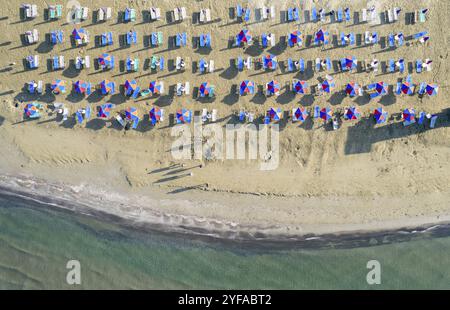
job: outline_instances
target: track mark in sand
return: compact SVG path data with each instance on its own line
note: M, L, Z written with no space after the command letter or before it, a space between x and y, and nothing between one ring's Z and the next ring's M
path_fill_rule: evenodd
M311 149L307 163L307 167L316 175L320 175L324 164L328 156L327 153L328 152L330 143L329 142L333 135L326 133L320 132L315 132L312 140L314 140L314 136L317 136L318 134L322 135L323 143L311 143Z

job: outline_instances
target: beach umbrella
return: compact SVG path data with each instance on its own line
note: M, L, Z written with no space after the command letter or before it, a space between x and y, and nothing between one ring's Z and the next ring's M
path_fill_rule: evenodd
M113 56L109 54L105 53L101 55L98 60L100 65L105 68L108 68L112 67L113 61Z
M191 122L192 114L191 110L185 109L178 109L176 113L177 124L178 123L189 123Z
M374 113L374 117L375 119L377 124L385 123L387 120L388 113L381 107L380 107L376 109L375 109Z
M103 80L100 84L101 93L104 95L106 95L110 93L114 90L114 82L107 80Z
M135 119L139 119L137 109L133 107L129 107L125 109L125 116L127 120L134 121Z
M360 118L361 114L358 108L356 107L351 107L347 109L346 110L344 116L345 119L350 120L356 120Z
M30 103L26 105L24 109L24 115L29 118L36 118L40 117L39 109L39 105L35 103Z
M87 92L89 85L90 84L82 80L79 80L74 83L74 91L78 93L83 94Z
M414 86L409 82L403 82L400 89L402 94L411 95L413 95L414 91Z
M137 86L137 81L133 79L134 80L126 80L124 84L125 92L126 95L132 95L135 90L136 90Z
M321 84L322 89L324 92L331 93L331 92L334 88L335 85L333 80L325 79Z
M246 81L241 82L240 87L240 94L243 95L247 93L251 93L250 94L254 93L255 86L253 82L248 80L244 80Z
M263 60L264 62L264 66L267 68L271 69L275 69L277 65L277 60L276 56L271 54L267 54L264 58Z
M415 120L415 110L411 108L408 108L404 110L402 115L405 122L414 122Z
M429 96L433 96L437 95L438 91L438 85L434 84L427 84L426 88L425 86L425 91Z
M56 80L52 82L51 87L52 92L55 94L65 93L66 91L66 82L63 80Z
M308 89L308 84L306 81L302 80L298 80L293 83L293 88L294 92L299 94L303 94L307 93Z
M151 122L153 125L160 121L162 117L162 111L161 109L157 107L154 107L150 110L149 115Z
M79 28L81 29L75 29L72 31L72 35L75 40L82 40L86 35L86 30L83 28Z
M300 121L302 122L306 120L308 116L308 112L307 112L306 108L302 107L300 107L296 109L293 114L293 120L296 121Z
M356 94L359 88L359 85L355 82L352 82L348 83L345 89L345 92L351 97L356 96Z
M320 118L324 120L325 122L329 121L332 117L332 113L331 108L327 107L326 108L322 108L320 111Z
M323 42L324 44L328 41L327 39L328 33L322 29L319 29L315 34L315 39L314 39L316 43Z
M238 45L242 43L243 42L249 43L252 39L252 37L249 31L250 30L244 29L240 31L237 36L237 41Z
M211 87L209 82L205 82L201 84L199 88L200 96L203 97L204 97L210 94L211 90Z
M357 61L355 57L347 57L343 59L342 60L342 65L344 70L352 70L357 68Z
M151 81L149 85L149 89L152 93L152 94L156 95L154 94L160 94L161 90L161 84L156 81Z
M298 30L296 30L289 34L289 38L288 39L290 46L293 46L301 42L301 32Z
M273 80L269 82L266 87L269 94L277 94L280 90L280 85L277 81Z
M97 116L101 118L109 118L110 116L111 109L113 108L113 104L109 103L107 103L98 107L98 112Z
M388 89L387 91L388 86L389 85L384 82L380 82L373 84L369 85L368 89L374 91L374 93L372 93L371 92L370 97L373 98L387 94Z
M267 111L267 116L269 117L270 121L274 122L277 121L281 120L283 111L282 113L282 111L281 108L271 108L271 109Z

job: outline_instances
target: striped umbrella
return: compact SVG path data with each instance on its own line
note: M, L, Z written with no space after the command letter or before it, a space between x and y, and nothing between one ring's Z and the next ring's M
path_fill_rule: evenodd
M388 114L382 107L378 107L380 108L375 109L374 113L374 117L376 121L377 124L385 123L387 120Z
M247 93L253 94L255 89L255 86L253 82L248 80L244 80L246 81L241 82L240 87L240 95L243 95Z
M375 90L378 95L383 95L387 94L387 89L388 85L384 82L377 82L375 86Z
M325 79L321 84L322 89L324 92L331 93L334 88L335 84L333 80L331 80Z
M281 108L271 108L271 109L267 111L267 115L269 118L271 122L275 122L281 120L283 111L282 113L282 111Z
M187 109L178 109L176 113L177 124L178 123L191 123L192 115L192 111Z
M264 66L267 68L271 69L275 69L277 65L277 60L276 56L271 54L267 54L264 58L263 60L264 62Z
M288 37L289 44L291 47L301 42L301 32L298 30L296 30L289 34L289 39Z
M298 121L303 122L307 119L308 115L306 108L302 107L296 108L293 114L293 121Z
M199 88L200 96L203 97L204 97L210 94L211 90L211 87L209 82L205 82L201 84Z
M267 92L270 94L277 94L280 90L280 85L277 81L273 80L268 83L267 84L266 89L267 87Z
M125 115L126 119L130 121L134 121L135 119L139 119L138 114L138 112L136 108L132 107L129 107L125 109Z
M24 109L24 115L29 118L36 118L40 117L39 109L39 105L35 103L30 103L26 105Z
M361 114L358 108L356 107L351 107L347 109L346 110L344 116L345 119L350 120L356 120L360 118Z
M125 92L126 95L128 96L132 95L135 90L136 90L137 86L137 81L133 79L134 80L126 80L124 84Z
M66 82L63 80L56 80L52 82L51 87L52 92L55 94L65 93L66 91Z
M98 106L98 111L97 116L101 118L109 118L110 116L111 110L114 106L114 105L110 103L107 103L100 106Z
M295 93L300 94L304 94L308 92L308 87L309 87L307 82L303 80L298 80L293 83L293 89Z
M75 40L81 40L86 37L87 33L85 29L83 28L79 28L81 29L75 29L72 31L72 35Z
M82 80L79 80L74 83L74 91L81 94L90 94L91 84L87 82Z
M352 70L357 68L357 61L355 57L346 57L341 60L341 63L344 70Z
M250 30L244 29L240 31L237 36L236 41L238 45L244 42L248 43L249 42L252 40L252 37L249 31Z
M157 107L153 107L150 111L149 114L150 120L152 124L153 125L154 125L161 120L162 116L162 112L163 113L161 109Z
M413 95L414 91L414 86L411 84L413 83L407 82L406 81L401 84L401 88L400 89L402 94L411 95Z
M359 85L355 82L351 82L347 84L345 91L350 97L356 96L356 94L359 88Z
M405 122L414 122L415 120L415 110L411 108L408 108L404 110L402 115Z
M106 95L113 92L115 88L114 82L107 80L103 80L100 84L101 93L104 95Z
M153 95L158 94L160 94L161 90L161 84L156 81L151 81L149 85L149 89L152 93Z
M332 117L332 113L331 108L327 107L326 108L322 108L320 111L320 118L324 120L325 122L329 121Z
M114 58L112 55L105 53L101 55L98 60L101 67L102 66L104 68L112 68L113 66Z
M427 84L426 88L425 86L425 91L429 96L433 96L437 95L438 91L438 85L434 84Z

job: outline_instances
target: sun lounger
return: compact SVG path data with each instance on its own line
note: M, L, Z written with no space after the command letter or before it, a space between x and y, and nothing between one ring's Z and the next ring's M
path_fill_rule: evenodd
M336 21L340 23L343 22L344 14L343 15L343 10L342 8L338 8L337 12L336 13Z
M82 13L81 18L83 20L87 20L88 18L89 12L89 8L87 7L82 7L81 9Z
M389 62L389 72L391 73L395 72L395 61L392 59L390 59Z
M113 45L113 37L112 32L106 32L108 33L103 33L100 38L101 42L100 41L101 46Z
M311 10L311 21L313 22L317 22L318 20L317 11L316 7L313 7Z
M395 41L394 36L393 34L389 34L388 37L388 43L389 47L393 48L394 46L395 48Z
M23 9L25 19L32 19L38 16L37 11L37 5L33 4L22 4L22 11Z
M32 29L34 30L25 32L25 38L27 43L30 44L34 44L38 42L39 40L39 34L37 29Z
M246 8L245 11L244 17L244 21L247 22L250 20L251 12L250 8Z
M433 115L430 120L430 128L435 128L436 122L438 117L437 115Z
M26 58L28 65L28 66L30 69L34 69L39 67L39 55L35 55L33 56L29 56Z
M135 9L131 8L126 8L124 12L123 19L124 22L135 22L136 20L136 13Z
M365 23L366 21L367 23L367 9L362 9L361 20L361 21Z
M126 124L122 117L120 117L122 116L118 114L115 118L119 124L120 125L124 128L125 128Z
M393 17L394 21L398 21L400 12L401 12L401 9L397 7L394 7L393 12Z
M103 7L98 10L97 17L97 21L102 22L100 21L105 21L111 19L112 15L112 11L111 7Z
M58 19L62 17L62 5L50 5L48 9L48 18L51 19Z
M187 36L186 32L182 32L184 33L178 33L175 37L175 45L178 47L186 46L187 44Z
M287 63L287 70L288 72L292 72L295 71L294 63L293 62L291 58L288 58Z
M131 31L133 32L128 32L126 35L126 44L129 45L133 45L137 44L137 35L135 31Z
M139 60L138 58L132 59L129 56L126 61L126 70L129 72L137 72L139 68Z
M299 59L299 71L303 73L304 71L305 73L305 62L303 58Z
M321 69L321 60L320 58L316 58L315 63L315 67L317 72L319 72Z
M200 46L201 47L211 47L211 36L208 32L208 34L201 34L199 38Z
M422 23L426 22L427 18L426 15L428 11L428 9L421 9L418 11L416 11L416 16L418 16L418 22Z
M243 57L238 57L236 61L236 66L239 71L242 71L244 68L244 62L242 58Z
M199 15L199 19L200 23L204 23L212 21L211 20L211 16L210 9L201 9Z
M421 59L418 59L416 62L416 71L417 73L421 73L422 71L422 66L423 64Z
M182 8L175 8L173 12L173 16L175 21L181 21L187 18L187 12L185 7L180 7Z
M350 22L351 20L351 13L350 8L345 8L344 10L345 20L346 22Z
M156 8L152 7L151 9L150 7L150 19L153 20L160 20L161 18L161 13L160 8Z
M63 32L60 30L56 31L52 31L50 34L50 43L53 44L58 44L63 43Z

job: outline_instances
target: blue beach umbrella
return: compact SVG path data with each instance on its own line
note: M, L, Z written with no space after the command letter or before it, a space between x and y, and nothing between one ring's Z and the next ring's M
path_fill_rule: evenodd
M264 66L267 68L271 69L275 69L277 65L277 59L275 55L271 54L267 54L264 58L263 60L264 62Z
M65 93L66 91L66 82L63 80L56 80L52 82L51 87L52 92L55 94Z
M438 91L438 85L434 84L427 84L426 88L425 86L425 91L429 96L433 96L437 95Z
M280 90L280 85L277 81L273 80L268 83L267 84L267 92L270 94L277 94Z
M293 83L293 89L295 93L300 94L304 94L308 92L308 84L306 81L300 80L298 80Z
M178 123L191 123L192 115L192 111L187 109L178 109L176 113L177 124Z
M150 120L153 125L154 125L161 120L162 116L162 111L161 109L157 107L154 107L150 110L149 114Z
M356 96L357 90L359 89L359 85L355 82L351 82L349 83L348 83L345 89L346 94L347 94L351 97Z
M238 45L244 42L247 43L251 41L252 39L252 37L249 31L250 30L244 29L237 34L236 41Z
M319 115L320 113L320 118L324 120L325 122L329 121L332 117L332 113L331 108L327 107L321 109Z
M296 109L295 110L293 114L293 120L296 121L304 122L307 118L308 117L308 113L305 107L300 107Z
M97 116L101 118L108 118L110 117L111 109L113 108L113 104L110 103L106 103L98 107L98 112Z
M253 94L254 92L255 86L253 82L248 80L244 80L246 81L241 82L240 87L240 95L243 95L247 93Z
M356 120L360 118L361 114L358 108L356 107L350 107L345 111L344 118L348 120Z
M136 90L137 86L137 81L135 80L126 80L124 84L125 92L126 95L132 95L135 90Z

